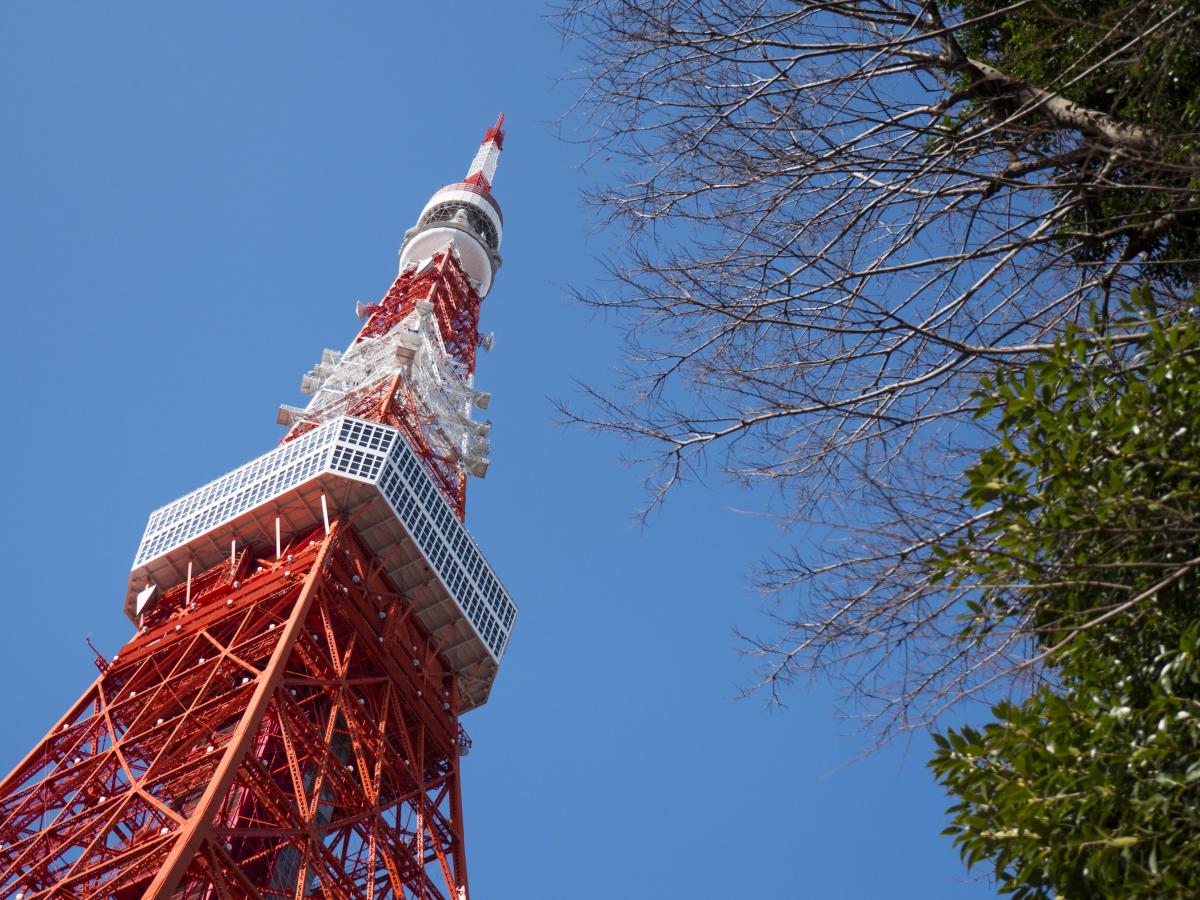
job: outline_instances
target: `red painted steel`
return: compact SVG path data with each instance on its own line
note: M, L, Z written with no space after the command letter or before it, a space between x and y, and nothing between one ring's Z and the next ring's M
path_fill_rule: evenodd
M192 579L190 606L184 584L169 590L144 618L140 630L59 723L0 785L0 897L220 900L227 898L410 898L461 900L467 896L459 781L460 734L455 679L437 649L347 524L335 522L328 536L321 529L291 541L280 558L250 549Z
M490 141L494 141L498 148L502 149L504 137L503 126L504 118L504 114L502 111L498 116L496 123L487 130L482 143L486 144Z
M481 299L452 252L443 251L434 255L430 264L420 270L410 269L400 274L380 301L364 308L365 321L354 341L384 336L398 326L424 301L433 305L432 314L446 348L468 376L474 372L479 336L478 327ZM402 429L414 451L424 462L436 485L461 520L465 517L466 475L459 461L436 450L438 444L431 432L438 425L424 414L407 381L399 376L389 381L380 381L366 387L355 397L350 397L344 413L377 421ZM282 439L289 441L316 427L314 422L299 422Z
M234 558L169 589L140 617L138 632L111 662L97 656L99 678L0 785L0 900L44 898L190 900L338 898L468 900L458 762L470 742L458 723L458 679L401 594L354 534L353 521L334 521L331 528L293 537L278 557L273 548L242 547ZM466 377L475 371L480 297L451 251L442 251L421 268L402 272L379 303L371 305L356 341L389 333L426 301L447 351ZM461 462L439 453L436 428L401 372L363 388L340 411L399 427L461 519L465 511L465 475ZM484 182L450 187L477 192L498 209ZM503 144L503 115L484 138ZM314 426L304 421L291 429L285 442Z
M479 335L478 324L481 299L452 253L443 251L434 255L431 264L419 271L412 269L400 274L381 301L366 307L367 319L355 341L384 335L407 317L421 300L433 303L435 317L447 350L469 374L473 374Z

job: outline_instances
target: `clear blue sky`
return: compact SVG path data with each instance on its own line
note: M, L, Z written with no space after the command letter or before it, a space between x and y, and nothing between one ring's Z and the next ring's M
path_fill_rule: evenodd
M569 301L567 286L596 282L605 245L578 200L580 148L560 140L551 122L568 106L575 88L555 82L572 64L537 3L74 3L9 1L0 6L0 286L6 374L3 452L6 566L0 672L6 684L0 766L7 771L95 675L84 634L111 654L130 636L120 609L129 566L148 512L275 445L277 404L299 402L298 380L326 346L342 348L356 330L355 300L376 300L390 284L402 235L434 188L460 177L496 112L507 112L508 137L495 188L505 211L504 265L484 306L484 329L497 332L496 350L480 358L479 385L493 391L493 465L486 481L471 484L468 523L523 610L490 704L463 721L476 743L464 771L469 866L476 900L591 898L950 898L991 896L986 883L969 881L941 830L946 799L925 773L923 736L844 768L863 748L824 685L792 692L786 711L732 698L752 676L732 631L762 621L744 573L782 535L753 511L756 500L718 485L685 489L644 529L633 518L643 499L638 472L616 462L626 448L590 434L555 427L552 398L573 396L573 378L603 382L619 361L615 331Z

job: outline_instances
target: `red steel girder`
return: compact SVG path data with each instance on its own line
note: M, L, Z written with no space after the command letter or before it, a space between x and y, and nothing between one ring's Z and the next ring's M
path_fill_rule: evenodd
M447 250L433 256L430 264L421 270L409 269L399 275L380 302L368 306L366 310L368 317L356 340L384 335L409 315L421 300L433 303L435 317L448 352L461 364L468 375L473 373L479 336L478 325L481 299L455 257Z
M433 256L430 264L421 270L409 269L399 274L380 303L367 306L365 322L355 340L383 336L401 324L414 310L418 302L427 301L433 304L433 314L446 347L468 376L473 373L479 337L478 324L481 299L452 253L444 251ZM421 458L440 491L462 521L465 517L466 474L460 461L435 450L438 443L430 432L438 427L436 422L429 421L405 377L399 375L369 384L348 398L342 409L345 414L381 422L401 429L415 453ZM306 420L295 424L282 440L287 443L317 426L316 421Z
M460 793L456 679L399 595L347 525L334 522L332 528L294 539L278 560L250 551L192 579L190 604L184 584L166 592L136 635L55 727L0 785L0 898L182 898L409 898L463 900L467 893Z

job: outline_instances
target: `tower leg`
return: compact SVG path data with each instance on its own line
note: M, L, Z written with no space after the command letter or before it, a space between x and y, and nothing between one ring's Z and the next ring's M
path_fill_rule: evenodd
M227 898L465 898L467 889L461 823L456 684L430 637L414 622L408 602L386 583L349 528L334 522L330 530L295 540L278 561L249 554L194 578L190 606L178 590L165 594L140 634L0 787L0 898L51 897L200 900Z

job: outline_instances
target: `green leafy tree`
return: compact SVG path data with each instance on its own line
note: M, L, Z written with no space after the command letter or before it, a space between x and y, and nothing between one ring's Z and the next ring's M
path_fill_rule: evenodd
M626 391L593 391L594 406L568 415L651 447L653 500L714 461L739 482L773 485L784 522L819 522L820 546L799 542L763 567L762 587L790 594L765 635L747 638L771 692L815 670L842 680L884 730L927 723L956 701L996 693L1028 699L998 705L991 725L948 732L933 766L957 800L954 831L969 862L992 861L1003 889L1026 896L1157 896L1196 893L1195 859L1196 567L1200 562L1200 379L1193 312L1200 242L1200 0L569 0L560 20L584 61L580 117L606 180L591 196L608 221L625 227L609 291L582 298L618 315L630 333Z
M957 799L949 829L968 864L991 863L999 890L1019 898L1190 897L1200 895L1200 682L1200 633L1194 626L1185 630L1172 645L1158 645L1147 658L1083 651L1061 661L1058 688L1043 687L1021 704L1003 703L994 709L995 720L979 729L968 727L942 735L931 768Z
M1196 275L1200 261L1200 232L1196 227L1196 203L1176 201L1200 189L1196 163L1200 148L1200 27L1196 27L1200 6L1195 0L1043 0L1013 4L996 0L960 0L949 7L960 24L954 37L965 58L976 60L976 66L958 71L957 84L965 94L977 98L959 118L968 128L979 114L987 116L999 107L1009 118L999 121L1016 147L1051 156L1062 135L1053 115L1074 116L1116 129L1126 143L1120 154L1084 153L1060 157L1053 181L1064 214L1059 229L1062 244L1078 258L1095 262L1115 256L1128 260L1139 254L1156 263L1157 276L1185 283ZM1032 101L1039 90L1046 116L1012 117L1021 103ZM990 73L1001 73L1010 83L988 83Z
M997 705L991 724L947 731L930 765L957 801L950 830L969 864L991 861L1000 889L1019 897L1159 897L1200 895L1200 629L1200 322L1191 316L1160 316L1146 291L1139 291L1127 317L1105 331L1106 340L1073 328L1035 363L986 384L980 394L980 415L996 414L999 439L968 472L968 500L988 515L983 526L938 554L942 575L973 591L959 639L972 643L1016 618L1032 640L1028 660L1042 662L1050 679L1022 702Z

